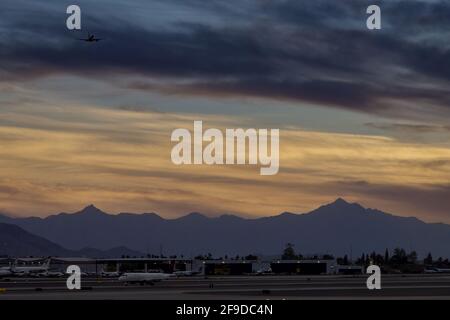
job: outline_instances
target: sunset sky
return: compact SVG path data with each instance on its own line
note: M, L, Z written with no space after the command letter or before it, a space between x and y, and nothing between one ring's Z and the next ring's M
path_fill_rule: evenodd
M450 222L450 6L446 0L399 0L377 1L382 10L382 30L372 31L366 29L367 7L373 1L355 0L338 1L256 0L227 1L211 0L98 0L94 1L1 0L0 8L0 212L18 216L44 216L62 211L74 212L91 203L108 212L155 212L170 219L194 211L210 215L229 213L250 217L275 215L285 211L303 213L339 197L403 216L415 216L427 222ZM171 161L171 132L177 128L193 129L193 120L202 120L207 128L280 128L280 172L274 176L259 176L259 166L175 166ZM69 31L66 27L66 7L77 3L82 9L82 31ZM77 41L89 32L104 40L96 44Z

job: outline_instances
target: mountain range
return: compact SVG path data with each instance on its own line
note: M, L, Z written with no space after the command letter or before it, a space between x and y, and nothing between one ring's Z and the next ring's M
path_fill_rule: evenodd
M210 253L214 255L280 254L287 243L293 243L296 251L303 254L315 254L328 253L341 256L345 254L354 256L373 251L383 253L386 248L392 250L397 247L414 250L422 257L431 252L435 256L450 257L450 225L435 223L426 223L413 217L400 217L374 209L365 208L356 203L350 203L340 198L333 202L307 213L297 214L286 212L276 216L251 219L242 218L234 215L224 215L217 217L208 217L199 213L192 213L176 219L165 219L154 213L132 214L133 213L108 214L91 205L78 212L70 214L62 213L44 218L31 217L27 218L14 218L0 215L0 222L16 225L28 232L58 244L73 254L84 248L97 248L101 250L107 250L112 247L126 248L147 254L159 254L161 250L165 255L180 254L187 256Z
M31 256L38 257L49 256L72 257L87 257L106 258L126 256L142 256L142 253L123 247L118 247L107 250L100 250L92 248L84 248L80 250L70 250L63 247L44 238L30 233L15 225L3 223L0 223L0 256L23 257L27 257Z

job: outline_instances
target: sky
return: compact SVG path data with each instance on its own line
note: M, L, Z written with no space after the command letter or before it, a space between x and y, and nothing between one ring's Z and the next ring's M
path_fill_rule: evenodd
M450 223L450 48L450 3L436 0L343 1L249 0L233 1L211 0L99 0L95 1L1 0L0 9L0 212L18 216L44 216L62 211L74 212L91 203L108 212L156 212L167 219L195 211L213 216L228 213L247 217L270 216L286 211L303 213L339 197L403 216L415 216L425 221ZM208 128L280 128L280 172L273 176L261 176L255 166L175 166L170 159L172 131L177 128L193 129L193 120L201 120ZM66 27L66 7L72 4L80 5L82 14L82 31L69 31ZM382 30L368 30L366 8L372 4L380 5L382 12ZM104 40L92 44L77 40L91 33Z

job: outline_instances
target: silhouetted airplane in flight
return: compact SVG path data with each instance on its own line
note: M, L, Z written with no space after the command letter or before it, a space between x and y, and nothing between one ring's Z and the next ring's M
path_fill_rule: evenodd
M77 39L79 40L89 42L97 42L103 39L95 38L96 37L92 34L93 35L89 34L88 33L88 37L83 39Z

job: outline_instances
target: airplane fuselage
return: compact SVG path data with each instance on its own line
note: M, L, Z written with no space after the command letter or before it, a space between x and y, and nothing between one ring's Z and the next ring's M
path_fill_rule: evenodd
M133 283L147 284L152 284L156 282L168 279L173 276L171 274L161 273L126 273L119 277L119 281L132 284Z

